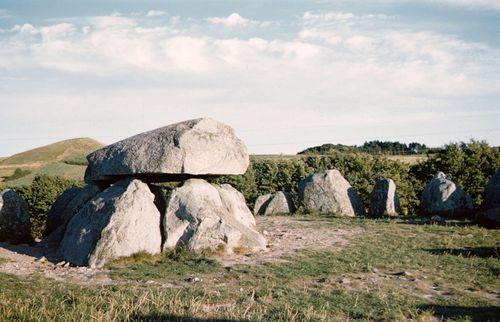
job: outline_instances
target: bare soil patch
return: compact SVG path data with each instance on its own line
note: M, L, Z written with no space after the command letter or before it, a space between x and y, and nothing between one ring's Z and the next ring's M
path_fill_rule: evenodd
M18 276L28 276L37 274L58 281L68 282L73 284L92 285L104 285L115 284L117 283L108 277L106 270L100 269L92 269L85 267L72 267L65 263L57 260L54 249L49 249L41 247L24 245L11 245L7 243L0 243L0 258L7 260L0 262L0 273L12 274Z
M273 262L286 261L288 257L296 254L303 250L342 250L348 243L350 238L363 232L363 228L343 229L336 228L334 223L319 219L315 220L311 219L306 220L298 218L283 216L270 216L266 217L260 216L256 217L258 230L264 235L268 243L267 251L256 253L246 253L218 256L217 258L223 265L228 266L239 264L253 265L268 262Z

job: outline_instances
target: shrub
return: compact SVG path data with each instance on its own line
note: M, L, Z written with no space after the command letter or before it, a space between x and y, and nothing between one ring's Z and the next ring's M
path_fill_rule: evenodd
M216 183L229 183L243 193L250 207L252 207L257 197L261 195L283 190L290 192L295 203L298 207L298 186L300 181L309 175L330 169L338 169L357 191L364 201L365 207L369 206L370 195L377 178L392 178L396 184L404 213L415 214L419 206L419 197L427 183L437 171L443 171L464 188L473 198L478 205L481 201L484 188L496 169L500 167L500 152L498 147L490 147L486 142L478 141L473 141L469 143L453 143L448 145L443 149L433 149L434 154L426 160L415 165L410 165L399 161L391 160L383 156L374 156L364 153L351 153L330 151L330 155L311 155L307 157L294 159L262 159L252 160L248 172L241 176L225 176L212 181Z
M85 158L87 157L73 157L75 158L70 158L63 161L66 164L70 165L87 166L88 164L88 160Z
M447 175L456 183L462 186L470 195L478 206L482 201L482 194L488 181L493 175L496 169L500 167L500 151L499 147L491 147L484 141L471 140L469 143L451 143L431 157L427 160L412 167L411 172L415 179L423 184L429 181L436 172L441 171Z
M312 174L330 169L338 169L344 176L356 189L365 202L365 206L368 208L369 196L377 178L392 178L398 186L402 206L411 212L418 204L418 199L414 189L415 181L410 176L410 166L398 161L394 161L381 157L374 157L366 154L356 153L345 153L337 152L327 156L311 156L301 159L253 160L246 174L241 176L225 176L212 181L216 183L229 183L243 193L250 207L252 207L257 197L261 195L283 190L290 192L295 203L298 207L298 185L301 180Z
M4 180L6 181L6 182L15 180L23 177L31 173L31 171L26 169L16 168L13 174Z
M40 239L45 228L46 216L58 196L65 190L79 185L77 181L63 178L44 175L37 175L30 185L15 187L11 187L25 200L26 200L29 206L32 236Z

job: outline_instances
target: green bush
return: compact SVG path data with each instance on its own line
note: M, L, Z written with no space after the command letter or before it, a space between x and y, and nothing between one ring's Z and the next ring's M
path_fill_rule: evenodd
M227 176L212 180L216 183L229 183L243 193L251 208L257 196L282 190L290 192L295 204L299 207L298 192L299 181L312 174L330 169L338 169L344 176L356 189L368 208L369 196L377 178L392 178L398 186L402 206L410 212L418 206L418 199L414 189L415 181L410 176L410 166L398 161L394 161L381 157L374 157L366 154L354 153L343 153L339 152L326 156L311 156L301 159L253 160L246 174L241 176Z
M487 182L500 166L500 153L498 147L490 147L486 142L472 141L468 143L454 143L440 149L427 160L413 166L403 162L391 160L383 156L374 156L363 153L351 153L331 151L330 155L312 155L307 157L294 159L258 159L252 160L249 169L245 175L239 176L225 176L212 181L216 183L229 183L244 194L249 206L252 208L257 196L283 190L291 193L296 206L300 206L298 202L298 185L301 180L312 174L330 169L338 169L357 191L364 202L365 208L369 206L370 195L377 178L390 178L395 181L403 210L408 214L416 214L419 206L419 197L427 183L437 171L443 171L464 188L474 199L477 205L481 202L482 194Z
M66 164L70 165L87 166L88 164L88 160L85 158L87 157L72 157L74 158L70 158L63 161Z
M26 200L29 206L32 236L40 239L45 228L46 216L58 196L65 190L79 185L77 181L63 178L44 175L37 175L30 185L15 187L11 187L25 200Z
M31 171L26 169L16 168L13 174L4 180L6 181L6 182L15 180L23 177L31 173Z
M427 160L412 167L411 174L417 181L428 182L436 172L441 171L447 175L456 183L462 186L466 192L470 194L477 206L482 202L482 195L486 184L500 166L500 151L499 147L491 147L484 141L477 141L473 140L468 143L451 143L431 157Z

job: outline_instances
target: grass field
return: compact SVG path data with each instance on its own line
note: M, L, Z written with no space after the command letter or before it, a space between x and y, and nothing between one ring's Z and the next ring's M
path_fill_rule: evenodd
M314 221L332 229L363 229L362 233L351 236L348 245L339 250L305 250L280 261L256 265L237 265L225 267L212 258L181 251L155 257L142 254L117 261L109 266L110 274L118 284L110 286L87 287L55 282L36 275L23 279L4 274L0 274L0 319L9 320L82 320L90 317L94 320L150 320L207 321L211 319L223 319L227 321L314 320L400 320L409 319L427 321L433 318L476 321L497 319L500 314L499 289L500 260L496 243L500 238L500 232L462 224L444 226L426 225L408 220L374 220L298 217L306 223ZM202 280L194 284L192 276Z

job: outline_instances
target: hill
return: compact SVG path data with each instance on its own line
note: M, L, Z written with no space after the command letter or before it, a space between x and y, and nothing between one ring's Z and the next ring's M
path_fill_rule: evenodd
M0 166L15 165L43 164L55 162L60 162L71 159L84 157L91 152L104 146L102 143L90 138L76 138L62 141L23 152L11 156L0 161Z
M83 158L88 154L104 146L102 143L90 138L76 138L62 141L26 151L14 155L0 160L0 182L8 180L8 185L14 185L29 184L36 174L45 174L58 175L80 180L83 178L86 166ZM15 176L12 175L16 172Z

